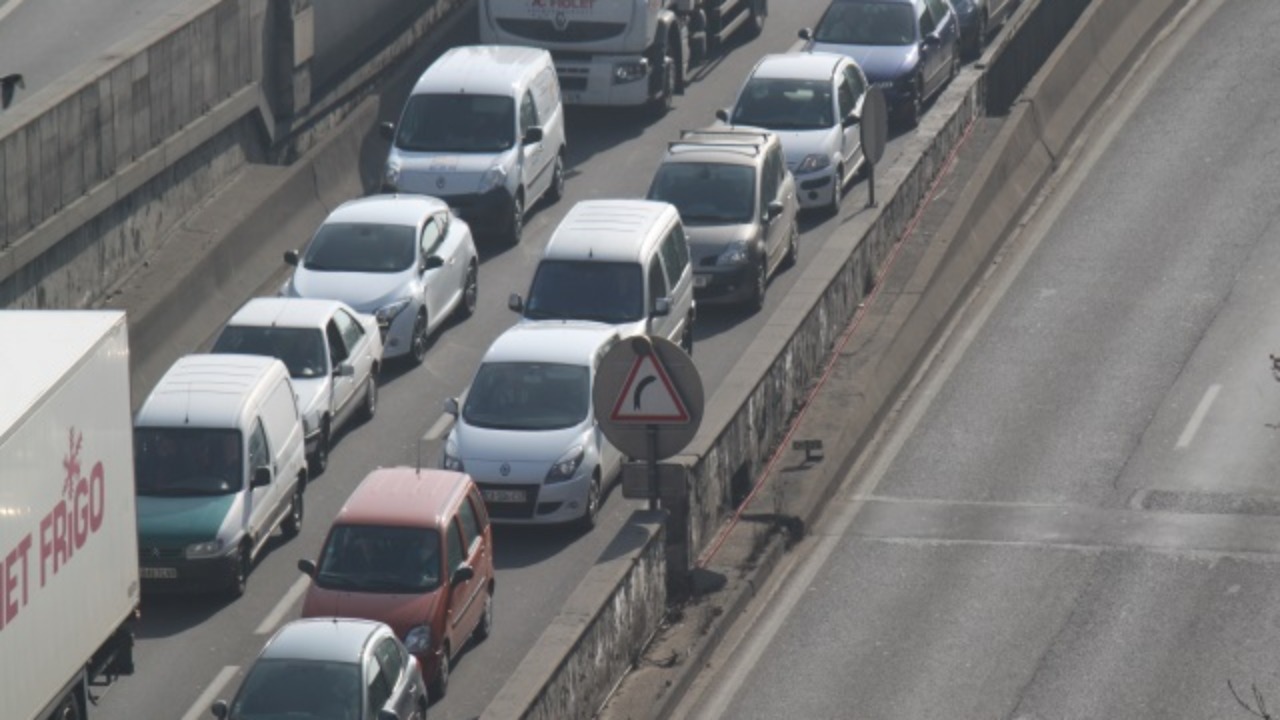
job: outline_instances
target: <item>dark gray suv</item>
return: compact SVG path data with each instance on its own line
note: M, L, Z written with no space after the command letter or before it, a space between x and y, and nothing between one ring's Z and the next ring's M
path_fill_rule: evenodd
M793 264L798 256L797 199L795 180L786 167L779 138L772 132L754 128L717 128L683 132L679 141L671 143L652 181L647 197L676 205L685 228L692 257L696 302L741 304L754 312L763 307L767 285L774 272Z

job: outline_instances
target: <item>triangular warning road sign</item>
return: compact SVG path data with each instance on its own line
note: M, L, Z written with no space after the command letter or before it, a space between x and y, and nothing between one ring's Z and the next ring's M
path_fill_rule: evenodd
M658 361L655 353L637 356L615 403L609 419L614 422L645 424L684 424L690 421L689 412L662 364Z

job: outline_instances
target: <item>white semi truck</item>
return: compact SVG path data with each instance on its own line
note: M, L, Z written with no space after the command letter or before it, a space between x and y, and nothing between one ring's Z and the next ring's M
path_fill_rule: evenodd
M482 44L531 45L551 51L566 104L605 106L648 106L662 113L670 107L674 95L682 93L692 69L715 53L739 29L753 36L761 32L767 12L767 0L479 0L479 36Z
M103 311L0 311L0 490L0 715L7 720L81 720L89 717L93 700L110 681L133 672L131 627L137 613L139 594L128 340L124 313Z

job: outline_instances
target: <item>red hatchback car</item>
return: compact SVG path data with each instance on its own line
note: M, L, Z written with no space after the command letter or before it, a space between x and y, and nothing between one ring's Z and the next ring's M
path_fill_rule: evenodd
M352 617L381 621L390 626L420 663L432 697L439 700L447 689L451 660L471 637L483 641L492 629L494 580L492 534L485 506L471 477L463 472L399 467L376 469L362 481L339 512L327 536L318 561L301 560L298 567L313 579L302 608L302 617Z

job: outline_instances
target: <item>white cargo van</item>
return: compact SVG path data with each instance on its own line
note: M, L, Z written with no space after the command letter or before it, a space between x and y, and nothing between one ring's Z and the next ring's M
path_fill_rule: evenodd
M689 245L677 209L670 203L646 200L590 200L577 203L556 228L538 265L526 299L517 294L510 295L509 307L527 320L589 320L617 326L624 337L639 334L661 335L692 353L695 307Z
M525 212L544 196L554 202L564 195L565 129L559 84L550 53L542 49L499 45L476 45L452 48L435 61L420 77L406 102L398 124L382 123L382 133L392 142L384 172L383 191L431 195L446 201L479 234L494 233L515 244L521 239Z
M303 493L307 478L303 425L286 365L274 357L243 355L189 355L178 360L161 379L135 417L134 428L140 569L144 589L204 590L221 588L236 597L244 593L248 573L265 542L278 527L290 538L300 531L303 518Z

